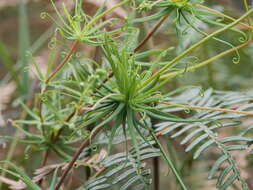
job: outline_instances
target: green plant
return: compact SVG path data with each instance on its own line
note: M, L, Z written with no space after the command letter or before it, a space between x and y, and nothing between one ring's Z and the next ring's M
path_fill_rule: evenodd
M250 17L253 12L244 1L246 12L240 18L233 18L218 11L202 5L200 0L163 0L153 1L125 0L106 10L106 0L92 17L83 12L83 1L76 0L73 10L69 11L63 3L62 15L52 0L53 7L58 15L57 19L46 13L41 14L42 18L49 17L58 25L55 35L59 33L64 40L73 41L71 46L59 65L54 67L53 62L49 58L47 72L43 73L35 62L36 75L40 82L41 90L34 98L34 105L32 109L20 100L20 104L27 113L25 119L13 120L12 124L22 134L21 138L9 136L1 137L9 140L13 140L24 143L26 147L26 155L33 150L44 153L40 168L36 171L36 175L32 180L17 167L13 165L9 168L7 164L0 168L13 177L23 181L24 188L31 189L48 189L59 190L64 184L68 188L68 178L71 172L80 167L88 168L86 172L94 175L83 181L78 189L152 189L152 174L145 164L147 159L162 158L177 181L178 187L185 190L190 188L190 183L184 180L183 164L178 164L172 153L167 151L161 140L169 135L172 139L177 138L177 142L184 145L186 152L193 151L190 160L207 155L204 151L208 149L214 149L216 160L210 169L208 179L217 178L217 189L225 189L239 182L240 188L245 190L250 189L242 175L232 152L240 150L248 150L253 140L250 134L252 126L241 129L241 122L252 115L252 102L253 98L250 92L217 91L210 88L204 91L200 87L192 86L178 87L172 90L165 89L166 85L171 84L174 78L208 65L227 55L233 56L231 62L237 64L240 60L240 49L251 44L251 37L253 29ZM174 18L170 26L174 26L177 35L178 45L177 51L173 51L173 47L158 49L143 48L167 18ZM210 58L200 61L196 50L209 41L214 41L227 49ZM139 17L131 14L125 19L105 18L117 8L126 5L134 12L151 11L152 15L145 17ZM81 43L103 49L102 62L98 63L84 55L78 55L77 51ZM160 19L154 28L139 42L139 23L153 22ZM219 137L219 131L230 127L238 127L237 134L224 137ZM60 164L46 166L51 151L56 153ZM187 33L189 29L192 35L198 33L197 42L186 42L184 37L191 38ZM221 38L224 32L233 33L237 40ZM199 23L207 25L211 28L218 27L214 32L205 31ZM54 52L54 45L58 42L54 36L50 43L51 52ZM115 153L121 144L125 150L121 153ZM236 27L240 25L249 30L245 32ZM174 149L170 143L169 148ZM170 61L168 55L172 57ZM42 183L46 180L47 184Z

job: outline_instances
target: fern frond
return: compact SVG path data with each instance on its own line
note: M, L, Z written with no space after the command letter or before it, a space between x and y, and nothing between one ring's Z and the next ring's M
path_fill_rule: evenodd
M136 188L141 189L149 189L151 182L150 169L145 168L145 160L156 157L160 157L160 150L151 146L155 144L154 140L147 143L143 143L139 145L139 153L136 152L135 148L133 148L128 152L124 152L115 154L108 157L100 164L104 167L103 172L99 177L91 179L84 187L80 187L79 190L84 189L92 190L107 189L112 189L113 187L117 187L121 190L129 189L130 187L136 189ZM141 164L137 163L140 161L143 163ZM139 156L140 160L136 160Z
M228 92L216 91L212 89L209 89L202 93L198 87L193 89L187 90L177 96L165 98L167 102L172 102L170 108L164 108L164 111L169 113L179 111L184 111L188 114L190 119L209 119L205 121L193 123L167 122L163 122L156 125L156 135L165 135L169 134L172 138L183 136L179 143L183 145L187 144L185 151L194 151L193 159L197 159L206 150L211 147L217 147L221 155L217 160L210 170L208 178L210 179L214 178L216 173L219 173L217 184L217 189L226 189L237 180L240 182L242 189L249 189L246 183L242 177L236 163L231 154L232 151L244 150L248 148L248 144L252 142L252 138L243 136L253 127L250 127L240 134L235 136L229 136L221 139L218 134L218 130L227 127L234 127L240 124L240 119L246 114L242 114L241 111L248 111L253 109L251 102L253 98L249 94L245 94L236 92ZM233 113L229 112L216 111L212 109L196 110L189 110L179 105L189 105L193 107L195 106L209 108L223 108L236 110ZM226 163L225 167L220 173L219 170L224 163Z

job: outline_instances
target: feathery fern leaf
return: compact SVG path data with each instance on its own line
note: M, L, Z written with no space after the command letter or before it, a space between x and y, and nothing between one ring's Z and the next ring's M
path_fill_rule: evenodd
M145 168L145 160L156 157L160 156L160 150L151 146L155 144L154 140L147 143L143 143L139 145L139 154L140 160L143 164L139 164L137 159L138 155L134 147L128 152L124 152L115 154L108 157L103 161L101 165L103 166L104 170L103 174L96 178L90 180L84 187L80 187L78 190L84 189L93 190L106 189L110 189L117 186L121 190L125 190L130 188L141 189L149 189L151 181L150 170Z
M217 160L210 170L208 178L210 179L214 178L216 173L218 173L217 187L220 189L225 189L238 180L241 184L242 189L248 189L246 182L241 177L239 168L238 168L236 163L231 154L232 151L244 150L248 148L248 144L252 142L252 138L243 136L252 128L250 126L247 130L236 136L231 136L223 138L219 137L218 130L222 128L238 126L240 123L240 119L245 115L243 111L253 110L253 106L251 102L253 97L246 93L216 91L212 89L209 89L202 93L198 87L193 89L187 90L177 96L167 98L164 100L171 104L171 108L165 108L164 111L168 113L178 111L184 111L190 115L188 119L210 119L203 122L189 123L172 122L172 121L160 123L156 125L156 131L158 135L165 135L169 134L173 138L184 136L179 142L183 145L187 144L185 151L194 151L193 159L196 159L207 149L211 147L217 147L221 155ZM226 163L225 168L219 173L219 170L224 163ZM226 109L238 111L238 113L232 111L228 113ZM189 110L190 108L195 111Z

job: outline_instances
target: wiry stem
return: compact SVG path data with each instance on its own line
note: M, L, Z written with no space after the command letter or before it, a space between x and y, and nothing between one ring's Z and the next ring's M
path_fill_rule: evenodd
M196 4L196 7L207 10L208 11L212 12L229 20L233 21L237 20L236 19L219 11L205 6L201 4ZM243 22L240 22L239 25L246 27L248 29L249 29L253 30L253 27L252 26L247 24Z
M88 136L84 142L83 140L83 142L80 146L77 152L76 151L72 158L72 159L67 166L68 167L64 170L62 175L58 183L55 187L54 190L58 190L60 188L64 181L68 173L72 168L74 164L85 147L87 147L90 143L92 138L96 136L100 131L101 130L104 128L100 127L100 128L96 128L95 131L93 131L89 137Z
M248 18L248 23L251 27L251 38L253 38L253 31L252 24L253 26L252 20L249 16ZM245 9L247 11L249 11L249 7L248 2L247 0L243 0Z
M154 174L154 190L159 190L160 184L159 180L160 180L159 162L159 158L157 157L156 156L153 160Z
M248 41L244 43L235 47L225 51L209 59L192 66L185 69L181 69L177 71L171 72L167 74L161 76L160 78L165 80L160 83L160 84L155 87L154 86L154 90L156 89L160 89L163 85L177 76L181 74L183 74L187 72L194 71L196 69L200 68L209 64L215 61L216 60L221 58L227 55L244 47L250 44L253 41Z
M159 159L160 158L156 157L152 159L153 163L153 172L154 186L154 190L159 190L160 188L160 169L159 165L160 167ZM156 119L151 118L151 122L152 126L155 126L157 122L156 123ZM155 146L156 148L160 148L156 145ZM154 127L151 128L154 130Z
M39 167L43 168L45 166L48 159L50 153L50 149L47 149L44 154L41 164L41 166ZM43 181L43 177L42 179L38 181L38 184L41 188Z
M64 59L51 75L48 78L45 83L48 84L53 77L60 71L69 60L72 55L73 55L77 48L79 43L80 42L76 41L72 44L72 46L69 52ZM50 150L51 149L47 149L42 160L42 162L40 166L41 168L45 166L47 162L49 156ZM40 99L39 104L39 108L40 112L39 113L41 121L41 123L43 123L42 110L42 105L43 103ZM52 136L52 141L55 142L58 138L62 130L59 130L59 131L55 137ZM73 114L71 114L66 120L67 123L73 116ZM43 178L37 183L41 186L43 182ZM44 134L44 130L42 125L42 131ZM46 89L42 90L45 91L45 90Z
M153 28L147 35L137 46L134 50L134 52L136 52L150 39L158 29L168 17L169 15L170 14L166 15L153 27Z
M176 177L176 178L180 185L183 190L187 190L188 189L184 183L182 179L174 165L172 161L166 154L166 153L163 148L159 140L158 139L156 134L154 134L154 133L151 129L150 131L152 136L156 142L164 158L168 165L171 169L173 173Z
M53 73L51 73L51 74L45 82L47 85L51 79L55 77L55 76L66 64L69 60L72 55L73 55L77 48L79 44L79 41L74 41L72 45L70 50L63 60L57 67Z
M225 51L209 59L192 66L187 68L188 69L182 69L178 71L172 72L169 73L161 76L160 78L163 79L173 78L173 77L177 76L186 72L192 71L196 69L200 68L215 61L216 60L221 58L227 55L244 47L250 44L253 41L248 41L244 43L235 47Z
M171 102L161 101L157 102L163 104L164 104L177 107L180 107L192 110L206 110L222 112L227 113L231 113L242 114L246 115L253 116L253 112L241 111L229 109L218 108L212 107L199 106L187 105L179 104L175 104Z

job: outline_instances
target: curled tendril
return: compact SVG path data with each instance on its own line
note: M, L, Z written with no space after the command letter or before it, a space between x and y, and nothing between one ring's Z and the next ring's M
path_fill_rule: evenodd
M214 21L203 17L198 15L195 15L196 18L201 21L205 23L220 27L224 27L225 25L225 24ZM231 28L228 30L230 30L237 33L241 35L240 39L239 37L239 42L243 43L247 41L248 39L247 34L242 31L235 28Z
M239 37L238 41L241 43L243 43L247 41L248 39L248 37L244 32L243 36Z
M41 12L40 15L41 20L42 19L46 19L48 17L48 13L46 12Z
M93 152L97 151L98 147L97 145L93 145L92 147L91 145L91 149Z
M205 36L208 36L208 34L191 24L188 20L184 15L182 15L187 23L195 30L201 34ZM235 51L235 55L232 59L232 61L234 64L238 64L240 61L240 55L238 50ZM211 38L226 45L230 46L231 48L235 48L235 46L229 42L228 42L216 37L213 37ZM247 35L243 32L239 30L235 30L233 31L238 32L243 35L244 39L246 37L247 39ZM202 21L203 21L203 20L196 16L194 16L194 18L199 20Z
M56 37L53 37L48 44L48 48L51 50L52 50L56 47L57 41Z
M235 64L238 64L240 61L240 55L238 53L238 55L232 58L232 62Z
M184 111L184 112L188 114L192 112L191 111L189 108L185 108Z
M240 55L238 50L235 51L235 55L232 59L232 61L234 64L238 64L240 61ZM217 41L218 41L227 45L231 47L231 48L235 48L236 47L232 44L226 41L222 40L218 38L212 38L215 39Z
M63 37L65 37L64 33L69 34L67 35L71 35L71 33L67 24L65 23L63 18L59 15L58 16L60 17L60 21L63 21L59 23L56 19L46 12L43 12L42 14L41 12L42 18L46 18L47 17L56 24L58 28L55 30L59 30L60 28L60 32ZM59 14L58 10L57 13Z
M57 33L58 31L60 35L64 38L68 38L68 34L69 35L66 31L61 28L57 28Z
M54 36L56 37L59 33L62 37L62 35L63 32L61 28L57 27L54 32Z
M82 53L78 51L78 52L75 53L75 57L78 58L80 58L82 55Z

